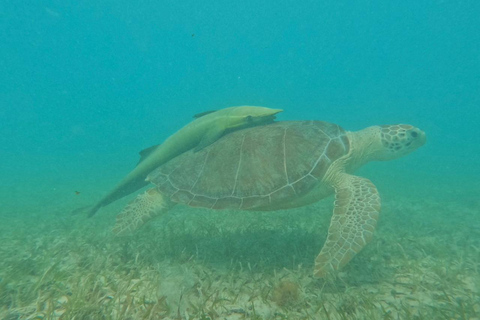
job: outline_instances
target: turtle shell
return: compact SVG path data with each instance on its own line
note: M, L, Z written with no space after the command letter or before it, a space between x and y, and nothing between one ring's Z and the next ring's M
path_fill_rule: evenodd
M172 201L192 206L216 209L248 209L252 210L266 208L280 202L289 201L306 194L319 184L333 161L349 152L349 141L344 130L337 125L319 121L284 121L268 125L249 128L229 133L214 143L197 152L190 150L164 164L150 173L147 179L156 185L161 193L169 197Z

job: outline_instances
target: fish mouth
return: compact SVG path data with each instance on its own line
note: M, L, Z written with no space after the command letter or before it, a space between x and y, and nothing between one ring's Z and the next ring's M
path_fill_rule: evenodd
M270 114L266 116L261 117L261 121L259 121L263 124L266 124L273 123L276 118L276 115L281 112L283 112L283 109L276 109L275 111Z
M270 124L274 122L276 118L276 115L270 115L268 116L262 117L258 124L260 125L263 124Z
M285 110L281 109L274 109L274 111L271 115L272 117L273 115L275 119L275 116L279 113L283 112Z

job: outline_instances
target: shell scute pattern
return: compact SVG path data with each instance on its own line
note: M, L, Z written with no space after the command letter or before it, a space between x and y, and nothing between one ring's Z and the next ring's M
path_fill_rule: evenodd
M174 201L192 206L197 206L218 209L251 209L268 207L270 204L291 199L306 194L321 181L331 163L349 151L349 142L344 130L337 125L318 121L284 121L261 127L256 127L233 132L209 146L197 152L189 151L173 159L150 174L148 179L156 185L160 191Z

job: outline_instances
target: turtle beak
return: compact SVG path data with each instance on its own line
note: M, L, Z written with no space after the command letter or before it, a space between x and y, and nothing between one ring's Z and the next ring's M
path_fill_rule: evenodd
M420 133L420 137L421 145L424 145L426 142L426 135L424 131L420 130L419 129Z
M417 128L413 128L409 133L413 138L415 138L417 146L419 147L424 145L426 142L426 136L425 132Z

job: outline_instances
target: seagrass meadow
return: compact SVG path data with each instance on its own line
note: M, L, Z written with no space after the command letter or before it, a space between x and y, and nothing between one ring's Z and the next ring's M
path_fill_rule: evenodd
M480 315L480 222L475 216L479 201L466 201L454 193L446 195L441 202L429 196L407 197L386 192L381 219L374 240L349 264L341 271L324 279L315 279L312 275L313 260L324 242L333 204L331 199L299 209L270 212L211 211L177 206L172 212L130 236L116 237L110 232L116 211L120 210L123 203L113 205L92 219L64 214L70 204L51 207L47 213L34 208L21 218L13 211L3 216L0 231L0 318L5 320L24 319L478 319Z
M140 0L52 0L34 1L0 0L0 320L264 320L480 320L480 0L365 0L361 1L295 0ZM269 205L249 208L292 208L278 211L217 211L183 206L181 196L197 206L222 194L238 200L234 190L247 190L241 204L269 199ZM287 141L288 134L307 131L288 128L275 135L268 129L247 138L235 132L256 125L277 126L272 121L323 121L319 131L330 138L311 135ZM332 196L314 204L308 201L332 189L338 191L337 212L326 252L339 254L333 259L317 258L327 238L335 200ZM279 202L269 193L256 192L255 184L273 187L281 169L295 195L280 187ZM267 115L211 111L241 106L284 110ZM348 156L327 167L322 165L347 151L347 138L324 129L327 122L348 130ZM380 152L369 163L355 171L367 154L381 145L389 152L406 155L395 160ZM317 180L315 193L305 194L307 183L298 183L307 171ZM369 239L373 239L341 269L322 278L313 277L341 265ZM133 233L118 235L161 211L161 215ZM156 184L158 190L131 202L148 184ZM348 173L370 180L379 192L381 203L369 181L345 177ZM382 131L369 130L362 138L356 132L379 125ZM315 151L320 151L314 164L303 165ZM287 149L291 150L293 170L287 169ZM239 183L243 168L252 175ZM355 214L342 216L347 203ZM299 171L298 179L289 179L293 171ZM351 250L337 249L348 242ZM201 190L193 198L193 186ZM345 237L356 231L361 237ZM228 180L235 186L221 185Z

